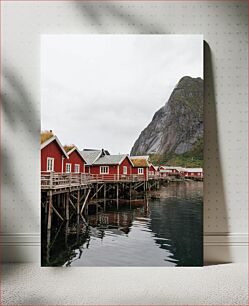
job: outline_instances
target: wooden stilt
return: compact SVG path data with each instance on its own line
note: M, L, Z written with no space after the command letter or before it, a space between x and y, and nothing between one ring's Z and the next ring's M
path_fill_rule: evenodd
M65 246L68 247L68 237L69 225L69 221L67 221L65 225ZM68 206L69 208L69 204L68 202Z
M66 195L66 211L65 212L66 220L69 220L69 192L67 192Z
M98 184L96 184L96 200L98 197L98 190L99 192L98 188Z
M117 211L119 208L119 185L117 182L116 194L117 206Z
M46 252L46 262L49 263L50 261L50 246L51 234L51 230L48 230L47 233L47 237Z
M53 209L52 202L53 198L52 191L49 191L48 206L48 216L47 229L50 230L51 230L52 218Z
M74 204L70 198L69 196L69 202L73 207L76 211L76 208Z
M102 184L96 191L92 197L90 198L92 199L96 196L97 199L97 195L99 191L103 188L104 184Z
M77 215L79 215L80 211L80 190L78 190L77 195Z
M104 182L104 205L103 210L106 211L106 185Z
M88 193L81 208L80 214L82 214L85 206L86 204L91 191L91 188L89 188Z
M45 215L47 215L48 211L48 202L46 197L45 204Z
M52 203L52 208L59 218L63 221L64 221L63 217L61 216L57 210L53 205Z
M80 216L81 215L77 214L77 230L76 235L77 233L76 238L78 243L80 232L80 218L79 220Z

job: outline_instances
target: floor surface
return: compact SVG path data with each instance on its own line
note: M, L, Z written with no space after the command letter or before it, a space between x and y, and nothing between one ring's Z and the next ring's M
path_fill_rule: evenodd
M246 264L234 264L212 265L201 268L42 268L37 264L4 264L2 270L3 277L2 286L2 304L15 305L36 305L40 304L49 305L101 305L115 305L119 304L128 305L154 305L158 304L163 305L222 305L226 304L233 305L248 305L248 277Z

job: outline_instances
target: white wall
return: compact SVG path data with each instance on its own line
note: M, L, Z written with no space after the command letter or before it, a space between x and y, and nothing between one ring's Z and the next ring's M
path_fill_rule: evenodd
M205 205L204 213L205 245L205 260L211 262L246 261L248 240L247 217L247 47L247 1L213 1L105 2L27 1L3 1L2 6L2 84L4 95L2 111L2 162L3 166L1 220L2 237L1 242L4 246L4 261L40 261L40 235L39 151L40 113L40 34L73 33L126 33L137 34L141 33L164 34L204 34L205 44Z

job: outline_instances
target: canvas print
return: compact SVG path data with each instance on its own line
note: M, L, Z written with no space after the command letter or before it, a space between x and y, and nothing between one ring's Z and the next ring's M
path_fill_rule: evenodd
M203 40L202 35L42 35L41 42L41 135L40 139L41 175L41 265L73 267L80 266L128 267L203 266Z

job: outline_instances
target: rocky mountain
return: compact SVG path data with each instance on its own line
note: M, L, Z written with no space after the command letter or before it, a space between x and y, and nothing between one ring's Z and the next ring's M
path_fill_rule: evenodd
M202 142L203 134L203 80L200 78L194 78L187 76L185 76L178 82L166 104L155 113L151 122L141 133L134 145L131 151L131 155L156 154L175 154L180 155L195 149L196 144Z

